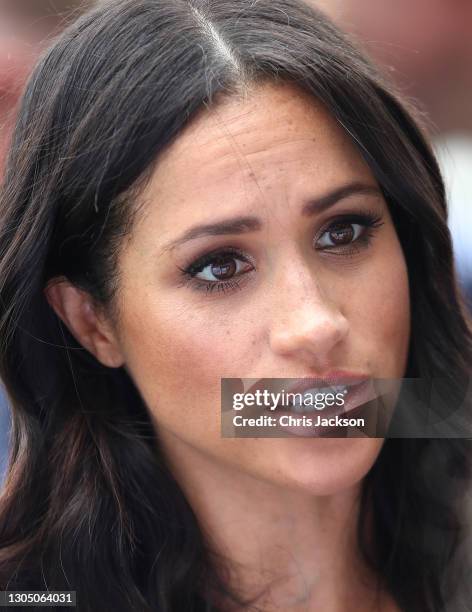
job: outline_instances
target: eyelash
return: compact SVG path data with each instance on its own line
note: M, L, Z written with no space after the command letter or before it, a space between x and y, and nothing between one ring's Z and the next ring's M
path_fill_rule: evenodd
M314 241L315 243L328 232L333 232L335 227L346 225L360 225L363 229L361 235L352 242L345 246L333 247L325 247L317 250L328 251L332 255L346 257L352 257L369 246L376 230L383 225L380 215L370 211L361 213L344 215L331 221L320 231L319 235ZM236 277L223 281L207 281L195 278L196 274L200 273L206 267L219 259L232 259L241 261L247 264L252 265L249 259L238 249L231 247L225 247L221 249L205 254L185 268L178 267L184 277L184 284L188 285L197 290L204 290L208 293L240 289L240 284ZM245 273L239 275L244 276Z

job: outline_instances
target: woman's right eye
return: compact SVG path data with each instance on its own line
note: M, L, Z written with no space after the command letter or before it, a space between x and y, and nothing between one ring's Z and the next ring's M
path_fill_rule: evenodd
M223 254L213 258L211 262L203 266L200 271L194 274L193 277L209 282L219 282L232 279L234 277L249 271L253 269L252 265L245 261L233 255L227 254Z
M234 249L225 249L227 250L217 252L209 253L199 258L181 271L191 287L199 290L206 289L208 292L219 291L225 292L227 290L239 288L239 278L254 270L254 265L250 263L249 259L240 252Z

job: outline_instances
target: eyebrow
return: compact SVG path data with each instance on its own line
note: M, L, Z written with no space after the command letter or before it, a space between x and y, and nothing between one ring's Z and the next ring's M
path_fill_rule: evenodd
M185 231L183 235L164 246L162 252L175 248L188 241L198 238L208 236L231 235L246 233L260 230L263 225L262 221L257 217L253 216L241 216L223 220L208 224L202 224L192 227ZM302 208L301 212L302 216L311 216L322 213L338 202L353 195L371 195L382 196L381 190L375 185L354 182L339 187L320 197L306 202Z

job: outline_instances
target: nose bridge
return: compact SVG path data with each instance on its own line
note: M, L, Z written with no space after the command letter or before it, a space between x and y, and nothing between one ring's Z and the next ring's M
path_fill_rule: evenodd
M294 305L302 309L311 308L330 309L334 307L325 279L307 262L303 256L297 253L279 265L274 278L274 285L276 296L285 295L288 299L293 298ZM286 315L290 315L290 310L288 310ZM285 310L284 306L281 307Z
M272 323L270 333L272 350L284 354L298 351L309 352L325 361L329 358L329 353L348 333L348 322L342 311L342 305L337 298L332 280L318 272L299 255L279 268L274 278L274 292L272 304Z

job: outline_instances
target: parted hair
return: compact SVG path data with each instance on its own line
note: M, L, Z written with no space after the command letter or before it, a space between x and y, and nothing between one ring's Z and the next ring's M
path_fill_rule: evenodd
M13 423L10 463L0 502L0 590L76 590L80 612L195 612L219 610L214 600L236 602L241 599L225 580L224 565L209 548L194 513L166 464L144 403L124 368L106 368L76 342L46 301L44 289L53 278L65 277L113 312L119 285L116 257L120 243L133 228L136 196L163 152L200 109L218 104L220 96L237 96L243 87L270 81L294 83L322 103L350 137L369 166L387 201L408 267L411 302L411 336L406 377L442 378L452 398L469 374L472 354L471 328L456 281L443 182L432 150L410 109L347 38L319 12L297 0L116 0L101 4L70 26L41 58L27 85L17 122L0 199L0 372L10 399ZM358 527L359 549L403 611L443 612L458 586L455 556L464 533L463 494L470 475L470 441L459 439L387 439L375 464L364 479ZM366 522L371 510L373 538ZM255 600L246 609L258 609Z

